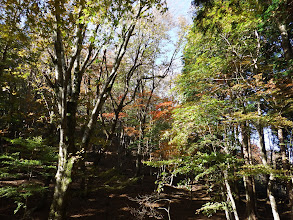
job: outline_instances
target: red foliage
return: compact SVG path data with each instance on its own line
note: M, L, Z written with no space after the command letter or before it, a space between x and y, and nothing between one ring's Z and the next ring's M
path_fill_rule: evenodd
M168 102L163 102L156 105L156 110L157 110L161 108L166 108L174 106L174 103L171 101L166 101Z
M164 160L171 159L179 155L180 153L177 147L166 142L162 142L164 143L161 143L159 149L152 153L152 157L155 159Z
M115 115L114 113L104 113L101 115L105 118L109 119L113 119Z
M114 119L115 115L115 113L104 113L101 115L105 118L110 119ZM119 119L126 117L127 117L127 114L123 112L120 112L118 116Z
M156 111L152 111L151 114L153 115L153 119L155 120L158 119L163 119L167 120L171 118L172 112L172 111L175 107L174 106L174 102L170 101L166 101L168 102L163 102L156 105Z
M127 135L131 137L138 137L140 133L139 131L134 128L136 127L124 127L124 130Z

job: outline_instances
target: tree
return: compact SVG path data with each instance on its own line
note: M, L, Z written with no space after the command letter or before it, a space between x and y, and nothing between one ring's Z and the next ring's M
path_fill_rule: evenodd
M289 67L287 62L274 67L266 62L266 57L271 57L275 64L280 64L280 58L268 53L267 48L268 42L272 45L280 45L278 38L270 39L268 30L276 30L276 23L263 25L262 12L273 7L270 5L262 4L256 1L208 1L204 4L200 1L195 1L195 4L200 3L201 5L195 13L194 24L188 35L184 55L184 71L178 78L177 89L182 95L184 105L175 113L173 125L170 135L171 141L188 153L187 149L193 152L186 156L187 160L178 165L175 159L176 167L184 166L183 173L194 169L193 163L203 154L204 160L210 161L207 156L213 158L213 155L223 155L214 159L220 168L222 175L214 179L222 179L222 187L227 192L227 196L223 195L223 201L231 204L233 208L234 218L238 218L235 204L229 185L229 175L234 172L229 169L230 165L229 158L239 155L243 158L242 168L237 165L237 170L242 173L246 194L247 218L256 220L256 201L254 189L254 180L255 170L252 158L250 138L253 125L260 125L260 120L264 126L273 125L276 118L268 112L277 108L270 105L266 95L270 92L268 81L280 74L284 75L288 74ZM274 218L280 219L277 209L275 199L272 194L271 187L275 170L268 168L264 160L265 169L260 172L271 175L268 184L268 197L270 201ZM282 96L287 95L286 90L272 90ZM268 108L258 112L256 107L260 104ZM282 116L283 122L287 125L291 124L290 120ZM203 169L199 171L195 169L199 175L206 176L206 173ZM206 162L207 167L214 171L215 166ZM278 53L282 54L282 48L272 47ZM222 106L222 112L217 108L208 109L215 105ZM230 218L229 211L224 207L227 218ZM262 135L262 129L258 128L260 139ZM286 102L286 108L292 105ZM283 37L283 44L288 45ZM263 74L265 78L258 78ZM284 52L289 50L283 47ZM203 108L203 113L198 109ZM225 103L225 107L220 104ZM186 157L182 156L181 160Z
M59 124L59 152L58 167L56 175L56 184L49 219L65 219L65 198L68 187L71 181L71 176L73 165L80 157L82 149L86 149L90 139L91 134L96 123L99 112L107 99L119 72L118 70L122 60L126 52L130 39L133 35L137 23L143 16L149 16L150 9L154 6L161 10L164 8L160 1L122 1L116 2L106 1L94 1L90 2L82 1L57 1L42 2L37 5L39 12L36 19L31 22L37 27L33 31L41 37L36 39L36 46L43 50L43 62L45 63L43 72L49 84L54 91L54 95L58 106ZM80 148L77 148L75 135L76 125L76 117L82 79L86 71L90 68L93 63L98 61L103 58L103 54L107 56L109 49L110 47L113 53L111 70L102 72L103 76L101 81L97 85L97 93L94 106L90 114L89 121L85 125ZM54 69L55 75L51 74Z

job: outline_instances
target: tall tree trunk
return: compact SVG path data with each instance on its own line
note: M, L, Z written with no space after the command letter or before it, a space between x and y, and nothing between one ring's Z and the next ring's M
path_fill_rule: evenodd
M232 209L233 215L234 213L234 218L235 220L239 220L239 218L236 205L232 192L228 177L228 169L230 169L230 165L228 162L228 166L227 169L223 170L224 181L225 189L226 187L227 197L227 202L231 201L230 202ZM228 149L229 143L228 141L224 148L224 150L227 155L231 153L230 151L229 153L229 147ZM225 132L227 133L231 131L231 127L230 126L228 131ZM225 209L226 215L228 218L227 212ZM223 142L225 139L227 138L223 138ZM233 147L233 143L230 143L232 145Z
M288 61L293 58L293 52L288 32L286 25L286 24L278 22L278 28L280 32L282 41L282 46L284 53L285 59Z
M292 46L290 42L289 34L285 22L283 22L277 21L279 31L280 31L282 42L282 48L284 52L284 55L285 59L289 62L292 58L293 60L293 50ZM278 136L280 148L282 156L282 159L283 169L289 172L290 168L290 166L288 158L286 154L286 147L284 142L283 129L284 128L279 128L278 131ZM287 194L289 198L290 216L291 220L293 220L293 178L286 183ZM292 70L292 65L287 67Z
M282 160L282 165L284 170L286 171L286 175L291 176L290 170L290 166L288 158L286 152L286 146L284 141L283 128L279 128L278 131L279 146L280 148ZM286 189L289 200L290 214L290 219L293 220L293 178L291 177L291 179L286 182Z
M55 92L57 100L58 105L58 109L60 116L60 122L59 131L60 135L59 142L59 148L58 163L57 172L55 178L56 180L54 193L49 216L49 220L60 220L66 218L66 198L67 190L71 181L72 168L75 161L75 157L71 156L69 158L69 143L71 142L69 134L68 126L67 121L68 123L67 113L68 115L68 93L70 90L70 78L71 70L67 69L63 44L61 26L62 21L61 16L61 10L60 8L61 2L57 0L54 2L56 23L56 38L54 44L55 53L56 57L54 62L56 74L55 75L55 79L56 83Z
M49 217L49 220L62 220L66 218L66 203L65 199L66 199L67 190L71 182L71 178L72 168L75 161L75 157L69 157L68 154L68 145L66 142L66 133L67 133L66 129L66 125L65 125L66 120L64 120L65 122L62 123L60 130L59 153L58 162L58 166L56 176L55 175L56 181L55 188L53 197L53 201L51 205Z
M271 174L269 174L267 188L267 193L271 206L273 216L274 220L280 220L280 218L277 208L277 204L274 196L272 192L273 186L274 176L271 172Z
M76 116L77 104L77 100L75 103L75 101L73 102L68 102L67 105L67 130L68 142L69 152L74 153L78 152L77 151L75 144L76 123Z
M267 177L267 195L270 202L271 207L274 220L280 220L280 217L277 208L277 204L274 196L272 192L272 188L273 184L274 176L271 172ZM264 138L264 134L262 126L259 124L255 127L257 127L257 131L259 136L259 141L261 152L260 151L262 162L262 164L266 167L268 167L267 156L265 146Z
M244 183L246 196L246 211L248 220L255 220L257 219L256 214L255 199L253 189L253 180L251 176L250 175L248 176L244 175L246 176L243 176ZM242 142L243 156L245 163L245 165L249 166L250 165L249 158L249 153L248 136L249 138L247 126L245 122L243 124L242 122L241 128Z
M140 119L140 127L139 127L140 129L139 140L137 152L136 165L136 176L139 176L141 174L142 164L142 148L143 142L142 144L143 138L143 127L142 123L143 123Z
M253 159L251 146L250 135L248 135L248 147L249 163L251 165L253 165ZM255 184L255 177L253 176L251 176L252 181L253 193L254 203L255 203L254 206L257 207L257 201L256 197L257 199Z
M227 220L232 220L233 218L232 219L232 214L230 210L229 209L228 202L229 204L229 198L225 195L224 191L225 192L224 186L221 187L221 192L223 199L223 201L227 201L226 202L224 209L226 217Z
M277 208L277 204L274 196L272 192L272 189L274 177L273 173L270 173L267 177L267 195L270 202L271 207L273 216L275 220L280 220L280 217ZM259 120L258 121L256 127L257 133L258 131L259 140L260 152L262 163L265 166L263 167L268 167L267 154L265 146L264 135L263 127L262 126ZM260 103L258 103L258 114L261 118L261 110Z
M226 169L223 173L224 173L224 180L227 193L227 197L230 201L235 220L239 220L239 218L236 205L235 201L233 197L232 191L228 180L228 173Z

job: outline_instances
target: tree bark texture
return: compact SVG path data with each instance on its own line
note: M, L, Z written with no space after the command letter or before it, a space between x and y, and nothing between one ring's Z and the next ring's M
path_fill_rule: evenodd
M50 210L49 219L50 220L62 220L66 218L66 198L67 190L71 182L71 178L72 168L75 161L75 157L71 156L72 157L69 157L68 152L68 145L66 142L66 124L65 126L61 126L60 131L59 151L58 164L57 172L55 178L56 180L54 192L53 199Z

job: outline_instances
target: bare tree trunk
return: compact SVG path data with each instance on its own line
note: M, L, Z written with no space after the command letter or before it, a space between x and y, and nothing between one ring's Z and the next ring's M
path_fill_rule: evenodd
M225 215L227 220L232 220L232 216L231 211L230 211L228 206L229 200L229 198L225 195L224 191L225 192L223 185L221 188L222 190L221 195L222 193L223 200L227 201L226 202L224 210L225 211Z
M54 1L55 11L55 16L57 25L56 28L56 39L54 43L55 55L56 55L55 68L56 73L55 77L56 83L55 93L57 98L58 109L60 116L60 121L59 131L60 135L59 142L59 148L58 163L57 172L55 177L56 181L54 193L49 216L49 220L60 220L66 218L66 196L67 190L71 181L71 175L72 167L74 162L73 158L68 158L68 138L67 109L67 103L68 81L69 81L65 58L63 45L62 40L62 35L59 24L61 23L60 1Z
M272 188L273 184L274 176L271 172L268 177L267 175L267 195L270 202L271 207L273 216L275 220L280 220L280 217L277 208L277 206L275 198L272 192ZM265 146L264 135L263 127L261 126L260 121L258 121L256 127L259 137L260 153L262 161L262 164L266 167L268 167L267 155ZM261 116L261 110L260 103L258 103L258 115Z
M272 192L272 189L274 177L272 173L270 173L268 177L267 175L267 195L270 202L271 207L273 216L275 220L280 220L280 217L277 208L277 206L275 198ZM258 124L257 129L259 136L259 142L261 150L261 154L262 164L266 167L268 167L267 157L266 152L264 140L263 128L259 125Z
M136 165L136 176L139 176L141 174L142 164L142 148L143 142L142 144L143 138L143 127L142 123L143 123L141 119L140 122L140 127L139 127L140 129L139 140L137 152Z
M68 145L66 142L66 126L64 122L63 122L60 129L59 153L58 166L56 176L55 175L56 181L55 188L53 197L53 201L51 205L49 217L49 220L62 220L66 218L66 198L67 190L71 182L71 178L72 168L75 161L75 157L69 157L68 152Z
M293 58L293 52L287 28L285 24L283 23L278 22L278 28L280 32L282 41L282 46L284 53L285 59L288 61Z
M283 169L285 170L287 175L290 176L290 166L288 158L286 152L286 148L284 140L283 129L284 128L279 128L278 131L278 136L280 149L281 153ZM286 182L286 188L287 194L289 198L290 215L290 219L293 220L293 178L291 177L291 180L290 180Z
M222 173L224 173L224 180L227 193L227 197L230 201L231 203L232 209L234 216L235 220L239 220L239 218L236 205L235 201L233 197L232 191L228 180L228 174L226 170Z
M286 24L283 22L277 21L279 31L280 31L282 42L281 41L283 52L284 50L284 55L285 59L289 62L293 57L293 50L292 46L290 42L290 39ZM289 172L290 168L290 166L288 158L286 154L286 147L284 142L283 129L284 128L279 128L278 131L278 135L280 148L282 156L283 169ZM287 194L289 198L290 216L291 220L293 220L293 178L290 179L292 180L287 181L286 187L287 189ZM288 68L292 70L292 65Z
M267 193L271 206L274 220L280 220L280 218L277 208L277 204L274 196L272 192L274 177L272 173L269 176L268 180Z
M250 135L248 135L248 147L249 163L251 165L253 165L253 159L251 146ZM253 176L251 176L252 181L253 193L254 203L255 203L254 206L257 207L257 201L256 197L257 199L255 184L255 177Z
M255 199L253 189L253 180L251 176L243 176L244 183L246 196L246 211L248 220L255 220L257 219L256 214ZM249 158L248 133L247 126L244 122L241 126L242 143L243 155L245 163L245 165L249 166L250 165Z
M226 187L227 197L227 202L231 201L230 202L232 208L232 211L234 215L235 220L239 220L239 218L236 205L232 192L228 177L228 170L230 167L229 162L228 165L227 169L223 170L224 181L225 189ZM228 155L230 153L229 150L228 145L229 147L229 141L228 141L224 148L224 152ZM230 217L230 215L228 216L227 215L228 214L225 209L226 215L227 217L231 218ZM231 127L229 127L229 130L231 130ZM225 139L226 138L223 138L223 142ZM230 143L233 147L233 142L232 144ZM225 132L228 133L228 131Z

